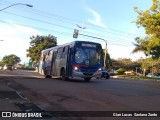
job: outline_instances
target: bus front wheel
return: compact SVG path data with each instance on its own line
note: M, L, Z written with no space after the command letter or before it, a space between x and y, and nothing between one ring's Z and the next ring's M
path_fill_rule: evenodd
M45 75L45 78L51 78L51 76L49 75Z
M84 78L85 81L88 82L90 81L91 77L88 77Z

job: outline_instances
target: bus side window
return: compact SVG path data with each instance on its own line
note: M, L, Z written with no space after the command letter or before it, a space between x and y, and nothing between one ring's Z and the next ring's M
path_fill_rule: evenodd
M66 46L65 49L65 54L69 53L68 52L69 46Z
M63 49L63 54L65 51L65 46Z
M57 58L65 58L65 57L67 54L68 50L68 46L64 47L58 49Z
M62 58L66 58L65 57L68 53L68 46L64 47L62 55Z
M53 51L53 60L54 62L57 56L57 51Z
M50 54L50 50L48 53L48 57Z
M57 57L58 59L62 58L63 50L63 48L59 48L58 50Z
M65 58L65 47L63 47L63 49L62 53L61 58Z
M49 51L48 55L49 53L49 59L51 60L53 55L53 51L51 51L53 50Z
M44 54L42 59L43 59L44 62L46 58L46 55Z

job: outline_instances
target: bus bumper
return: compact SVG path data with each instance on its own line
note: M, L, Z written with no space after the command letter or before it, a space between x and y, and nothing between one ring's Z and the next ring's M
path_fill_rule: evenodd
M82 72L73 70L72 73L72 77L79 77L83 78L88 77L93 77L100 78L102 74L100 71L98 71L94 73L89 73L83 72L85 73Z

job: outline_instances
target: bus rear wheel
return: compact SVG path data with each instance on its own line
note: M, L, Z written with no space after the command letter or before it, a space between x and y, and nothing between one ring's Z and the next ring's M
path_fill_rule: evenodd
M51 78L51 76L49 75L45 75L45 78Z
M84 78L85 81L88 82L90 81L91 77L88 77Z

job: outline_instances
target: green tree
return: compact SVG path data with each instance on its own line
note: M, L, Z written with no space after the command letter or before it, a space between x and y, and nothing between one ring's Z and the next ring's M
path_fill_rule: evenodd
M154 73L159 72L160 66L160 60L156 59L148 58L144 59L141 59L141 67L143 71L144 69L149 72ZM154 68L156 72L151 71L153 70L153 69Z
M57 46L57 38L55 36L51 35L46 36L42 36L36 35L38 36L34 36L30 37L31 40L29 49L27 49L27 57L28 57L34 62L38 63L39 59L40 59L41 51L48 48L52 47Z
M13 54L9 55L4 56L2 60L3 64L10 64L14 65L20 62L21 62L21 61L20 57L17 56Z
M119 58L115 60L115 59L112 60L112 64L113 68L117 69L118 68L124 68L126 70L134 70L135 72L136 68L136 67L140 67L140 65L142 65L137 62L133 61L129 58Z
M125 70L122 68L120 68L116 70L119 74L124 74Z
M156 59L160 58L160 4L159 0L152 0L152 5L148 10L144 11L138 10L138 8L136 7L134 8L137 13L138 13L138 17L137 18L136 23L138 27L142 27L144 28L147 35L147 36L143 38L138 38L140 39L136 40L135 49L134 48L133 53L135 52L142 51L147 55L151 55L153 59L154 58Z
M133 53L139 52L140 51L145 53L145 55L148 55L147 46L147 45L149 41L149 39L148 41L146 37L146 39L141 39L138 37L136 38L135 39L136 43L133 43L135 47L132 52Z
M3 66L4 65L3 61L0 61L0 66Z

